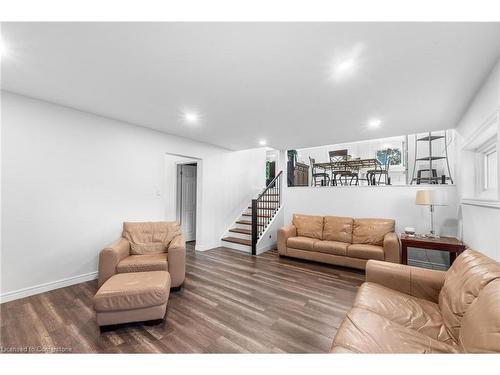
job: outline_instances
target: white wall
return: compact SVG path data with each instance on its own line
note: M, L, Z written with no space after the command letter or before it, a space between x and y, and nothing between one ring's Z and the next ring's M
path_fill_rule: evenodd
M103 246L119 237L123 220L164 220L166 216L165 202L171 193L166 189L165 174L165 153L193 156L202 160L203 169L200 178L202 188L200 225L197 239L200 250L219 245L220 236L234 217L234 206L258 187L263 187L265 150L261 149L233 152L214 146L170 135L2 91L2 146L1 150L2 246L1 292L3 301L95 277L98 253Z
M458 173L459 199L469 198L471 194L471 184L474 174L474 166L467 151L461 149L461 145L465 143L493 112L499 109L500 105L500 59L488 77L483 84L457 125L456 131L459 138L459 143L457 159ZM461 218L462 238L468 246L484 253L500 261L500 242L497 237L500 227L500 208L461 204Z
M265 164L266 152L265 148L255 149L218 154L203 162L203 204L201 208L205 230L197 241L201 243L195 247L198 251L220 246L220 239L225 231L251 202L251 198L265 188Z
M401 233L408 226L414 227L419 233L428 233L430 228L430 215L428 206L415 206L415 199L416 191L428 187L418 186L371 186L355 187L348 186L344 187L292 187L284 189L284 224L290 223L294 213L355 217L360 218L390 218L396 220L396 232ZM458 211L457 199L455 186L440 186L433 188L445 191L449 201L449 206L436 207L436 229L438 234L456 236ZM408 259L423 262L428 262L438 264L447 264L448 260L447 254L431 251L426 254L424 251L410 250Z

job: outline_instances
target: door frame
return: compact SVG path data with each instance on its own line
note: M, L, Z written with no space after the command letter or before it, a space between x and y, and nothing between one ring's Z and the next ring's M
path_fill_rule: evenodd
M183 165L196 165L196 175L195 184L196 188L195 199L195 229L194 242L198 238L199 218L199 192L200 194L199 185L199 169L200 165L199 160L194 159L192 160L184 160L175 162L176 168L175 196L176 202L176 219L182 226L182 177L179 177L179 171Z

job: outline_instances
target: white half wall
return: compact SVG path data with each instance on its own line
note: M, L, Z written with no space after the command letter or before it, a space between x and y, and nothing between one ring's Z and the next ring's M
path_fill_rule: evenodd
M99 249L121 236L122 221L166 220L166 201L172 193L165 178L165 154L169 153L199 158L203 166L201 176L201 214L197 240L199 248L204 249L219 245L221 235L235 216L234 207L239 208L242 199L264 184L265 148L234 152L207 144L193 141L38 100L2 91L1 96L2 121L1 156L1 198L2 202L1 223L1 302L82 281L96 274Z
M457 162L458 182L460 200L470 198L474 177L475 164L471 160L470 152L462 149L461 145L473 136L488 117L500 109L500 60L499 60L477 93L475 97L457 125L456 131L459 136L459 142ZM500 261L500 243L498 236L500 225L500 207L494 207L466 204L461 204L461 224L463 241L469 246L495 259ZM500 177L500 163L498 175ZM500 127L497 132L500 136Z
M317 215L345 216L359 218L388 218L396 220L396 232L401 233L408 226L414 227L419 233L428 233L430 228L430 217L429 206L416 206L415 201L416 190L429 189L429 186L347 186L343 187L284 187L284 224L291 223L294 213ZM450 185L433 187L445 191L449 202L449 206L436 207L436 230L441 235L457 236L458 206L457 202L456 187ZM441 252L409 249L409 261L434 263L440 265L448 264L448 255Z

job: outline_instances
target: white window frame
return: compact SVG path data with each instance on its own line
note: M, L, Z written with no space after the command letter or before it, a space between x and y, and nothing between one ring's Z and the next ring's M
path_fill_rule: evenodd
M496 182L497 187L493 188L487 186L487 155L493 152L497 151L498 140L497 134L485 142L475 150L476 156L476 172L475 176L476 180L475 186L476 198L480 199L491 200L498 200L498 181ZM498 178L498 172L497 175Z
M472 194L461 200L461 203L466 204L500 208L499 192L498 187L500 181L497 180L497 187L489 189L485 186L486 172L486 155L494 151L498 151L498 147L500 123L500 109L497 109L484 123L466 139L463 145L463 150L472 152L474 156L474 186ZM499 179L499 174L497 171L497 179ZM498 166L498 158L497 160L497 168Z

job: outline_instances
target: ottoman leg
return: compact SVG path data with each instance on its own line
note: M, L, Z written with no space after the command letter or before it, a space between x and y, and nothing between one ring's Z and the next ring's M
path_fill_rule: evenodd
M108 332L113 331L120 327L120 325L116 324L112 325L99 326L100 332L101 334L104 333Z
M149 326L153 326L158 325L164 322L164 319L156 319L154 320L145 321L144 324L144 325Z
M170 291L173 292L177 292L181 290L183 285L182 283L181 285L178 285L180 286L170 288Z

